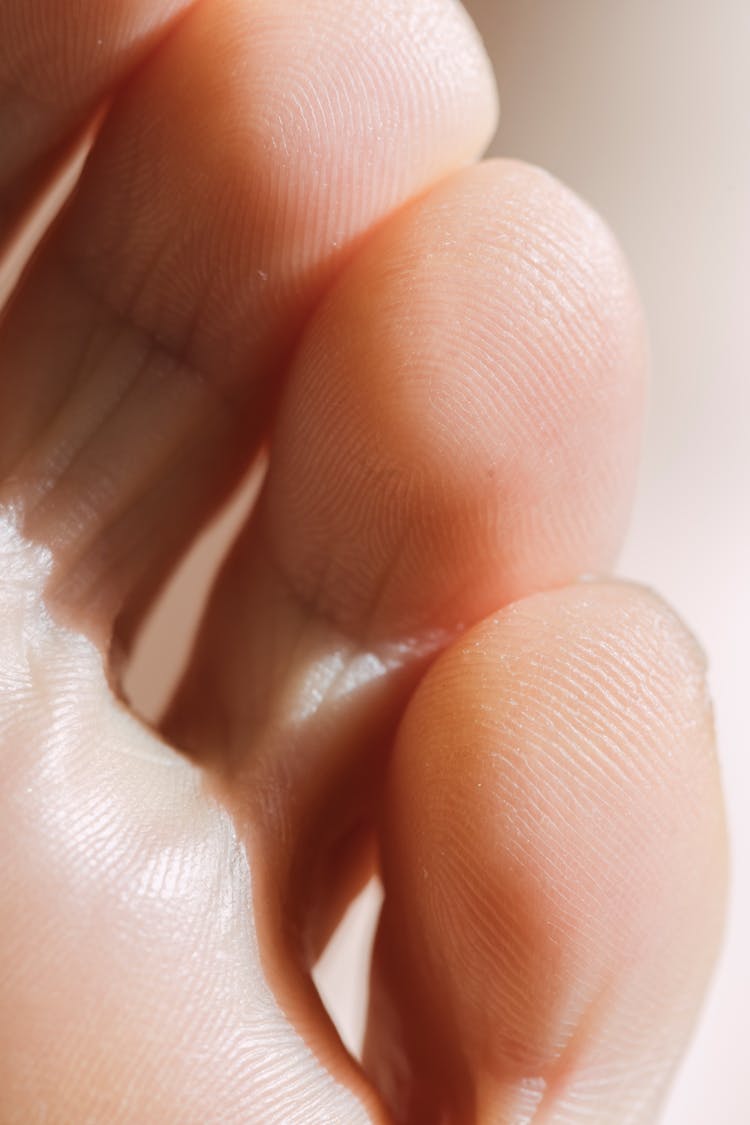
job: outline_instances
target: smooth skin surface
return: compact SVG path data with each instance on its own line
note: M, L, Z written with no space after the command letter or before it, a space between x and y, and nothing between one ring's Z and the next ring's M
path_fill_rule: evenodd
M452 0L184 0L0 0L0 232L9 237L76 139L96 121L97 134L77 188L6 303L0 319L0 1116L1 1125L576 1125L653 1123L697 1017L720 939L726 884L725 831L703 657L685 628L654 594L607 578L626 526L637 463L648 365L642 315L619 249L599 218L544 172L510 162L475 163L496 126L497 98L487 59L468 18ZM158 731L145 728L117 696L118 677L156 594L195 537L261 455L269 461L261 494L213 589L189 666ZM373 959L370 1018L361 1065L344 1051L311 984L310 971L342 913L378 863L386 896Z

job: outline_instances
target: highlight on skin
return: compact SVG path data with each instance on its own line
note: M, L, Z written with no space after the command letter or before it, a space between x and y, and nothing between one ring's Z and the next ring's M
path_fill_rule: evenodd
M0 0L0 242L22 232L22 220L95 118L90 154L69 199L0 311L0 1074L2 1125L209 1125L517 1125L652 1124L695 1021L718 945L725 889L725 838L704 669L692 637L654 595L610 580L579 584L578 575L610 568L625 530L635 480L647 367L643 316L621 252L603 222L548 174L509 160L475 164L495 125L498 101L486 52L455 1L215 0L70 4L70 0ZM214 584L183 677L157 730L145 726L121 697L121 670L163 584L260 456L269 463L260 492ZM312 984L311 970L348 903L376 869L386 889L372 967L371 1005L362 1061L345 1051Z

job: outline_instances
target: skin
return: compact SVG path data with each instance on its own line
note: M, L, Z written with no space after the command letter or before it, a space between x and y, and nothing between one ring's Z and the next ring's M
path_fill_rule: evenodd
M0 321L0 1072L2 1125L389 1123L396 1125L644 1125L655 1120L700 1008L720 940L726 885L725 830L703 656L684 626L655 594L606 577L624 533L636 474L648 359L641 310L621 254L603 222L546 173L511 162L475 164L494 129L498 107L490 66L467 16L450 0L234 0L0 1L0 235L16 236L34 199L93 120L98 132L77 187L6 302ZM153 599L190 544L265 449L269 463L259 498L216 581L188 667L158 730L144 727L120 700L118 681ZM369 1023L361 1066L343 1050L309 975L345 906L378 865L386 896L374 951Z

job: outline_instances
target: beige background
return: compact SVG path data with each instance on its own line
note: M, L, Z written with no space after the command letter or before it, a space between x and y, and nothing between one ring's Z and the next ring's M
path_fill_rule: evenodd
M735 854L734 895L725 952L704 1020L667 1112L666 1125L749 1125L750 1109L746 1007L750 1000L750 767L744 699L748 672L750 524L746 494L750 464L748 366L750 346L750 132L750 4L744 0L473 0L468 6L484 33L498 72L504 115L494 151L531 160L549 168L598 206L622 239L640 283L652 329L655 377L641 491L621 572L652 584L669 597L702 638L710 657ZM333 994L346 1037L355 1040L363 1011L363 997L351 988L352 974L364 975L362 946L373 907L373 897L353 917L319 974L327 994ZM187 633L195 612L195 585L215 559L216 545L208 542L193 558L153 627L150 642L172 650ZM149 710L156 707L164 689L148 662L136 668L133 689Z

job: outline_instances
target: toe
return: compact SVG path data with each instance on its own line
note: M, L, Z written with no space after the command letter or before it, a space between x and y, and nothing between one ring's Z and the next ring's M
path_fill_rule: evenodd
M187 10L191 0L111 0L75 5L57 0L5 0L0 8L0 247L18 219L53 172L55 163L96 109L163 38L181 13Z
M54 547L61 601L107 625L127 601L144 597L247 467L265 434L290 353L309 314L357 244L388 212L479 153L494 125L495 103L491 72L476 35L456 4L443 0L398 4L284 3L220 0L192 9L115 98L72 201L4 313L0 327L0 498L25 512L25 533Z
M591 583L528 599L477 626L443 657L424 680L401 725L389 775L382 842L386 898L375 958L367 1063L400 1121L477 1121L651 1122L692 1028L718 946L726 883L724 824L702 656L682 625L652 594L622 585Z
M644 379L643 331L638 302L614 241L600 220L548 175L515 164L491 163L453 175L380 228L342 276L309 325L286 386L270 448L270 466L264 493L215 590L188 675L169 716L168 729L178 743L212 760L252 802L271 788L292 793L304 816L260 799L257 820L266 820L269 837L288 844L289 898L307 909L336 882L331 872L371 803L399 710L426 663L463 628L509 600L610 564L626 523L639 445ZM293 817L297 835L279 827Z

